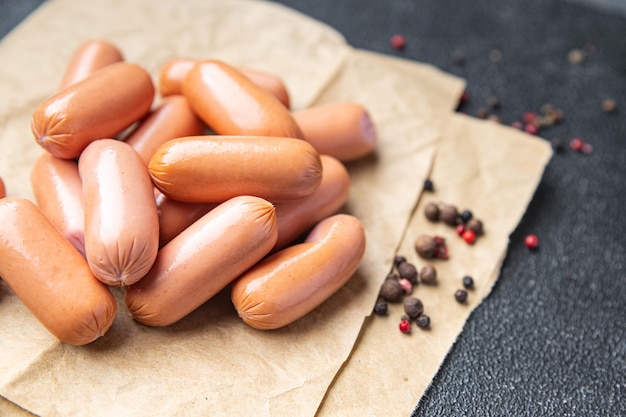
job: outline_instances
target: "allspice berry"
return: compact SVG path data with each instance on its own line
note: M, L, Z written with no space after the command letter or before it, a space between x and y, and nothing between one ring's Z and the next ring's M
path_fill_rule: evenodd
M450 226L457 226L457 221L458 211L456 207L452 205L444 205L440 211L440 219Z
M484 231L482 222L479 219L473 218L468 221L468 222L466 226L466 229L474 231L476 235L482 235Z
M388 305L386 301L382 300L378 300L375 305L374 309L374 313L380 316L384 316L388 314Z
M418 282L418 273L416 267L412 263L406 262L401 262L397 267L398 273L401 278L405 278L411 282L411 284L416 285Z
M429 285L433 285L437 283L437 273L435 268L431 265L426 265L421 269L420 274L420 278L422 283Z
M434 222L439 221L440 215L440 210L438 205L434 203L428 203L425 207L424 212L427 219Z
M383 284L380 291L380 295L385 301L393 303L401 301L404 295L404 289L398 281L391 279L386 279Z
M411 319L415 319L423 313L424 309L422 302L418 299L414 297L407 297L404 302L404 309L406 313Z
M415 241L414 247L418 255L423 258L428 259L434 258L436 254L437 247L437 243L434 237L427 235L420 235Z

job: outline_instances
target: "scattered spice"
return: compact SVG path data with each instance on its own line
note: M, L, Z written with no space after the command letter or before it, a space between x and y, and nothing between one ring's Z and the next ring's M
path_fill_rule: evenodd
M439 221L440 215L440 210L438 205L434 203L428 203L425 207L424 211L425 213L426 218L431 221Z
M388 314L388 304L386 301L382 300L378 300L375 305L374 308L374 313L380 316L384 316Z
M407 261L406 257L401 255L396 255L394 258L394 266L396 267L400 264Z
M460 224L456 226L456 233L461 237L462 237L464 232L465 232L466 228L464 224Z
M410 321L406 320L401 320L399 326L399 330L403 333L407 334L410 333L411 329L411 325Z
M449 256L447 247L444 238L440 236L436 236L420 235L415 241L414 248L419 256L425 259L439 258L440 259L448 259Z
M527 248L531 250L535 250L537 249L539 244L539 240L537 236L534 234L530 234L526 236L524 241Z
M431 265L426 265L421 269L420 274L420 279L422 283L429 285L435 285L437 282L437 272L435 268Z
M456 207L452 205L444 205L440 211L440 219L447 224L453 226L457 226L457 218L458 212Z
M489 110L488 109L483 107L484 108L480 108L477 112L477 117L482 119L486 119L487 118L489 114Z
M431 192L434 191L434 185L431 179L427 179L424 181L423 188L426 192L427 191Z
M457 302L462 303L464 303L467 299L467 291L462 289L458 289L454 294L454 296Z
M411 294L413 290L413 284L409 280L405 278L401 278L398 282L402 288L405 294Z
M418 317L422 314L424 310L423 303L418 298L414 297L408 297L404 302L404 310L408 316L412 319L416 319Z
M419 328L424 329L425 329L429 328L430 324L430 319L428 315L423 314L416 318L416 324Z
M388 279L384 281L382 287L381 285L380 295L384 300L388 302L395 303L401 301L404 294L404 289L398 281L392 279Z
M580 152L582 149L583 144L584 146L584 142L582 139L578 138L573 138L570 142L570 148L575 151Z
M576 48L569 51L567 57L569 63L574 64L580 64L585 60L586 56L585 52L580 49Z
M391 38L390 42L392 47L397 50L401 50L405 48L406 44L406 40L404 36L400 34L396 34L391 37Z
M564 151L565 149L563 138L555 137L550 140L552 147L554 151L560 153Z
M481 235L484 233L484 229L482 221L476 218L472 218L467 222L466 229L473 231L476 235L477 236Z
M500 101L498 97L494 95L492 95L488 97L486 101L489 107L493 109L499 108L500 106Z
M602 104L601 106L602 110L606 113L610 113L614 112L617 108L617 102L613 99L607 99L609 98L602 100Z
M466 209L462 211L459 216L462 223L465 224L469 222L472 218L473 217L473 213L469 210Z
M529 134L533 135L537 135L539 133L539 129L537 125L533 124L526 124L524 127L524 131Z
M467 275L462 278L462 281L464 288L468 289L472 289L474 286L474 281L472 277L468 275Z
M466 243L471 244L475 243L476 237L476 233L472 230L465 230L462 236L463 239Z
M405 261L397 265L398 272L401 278L408 279L411 284L416 285L418 282L418 273L416 267L411 263Z
M593 152L593 148L591 144L585 142L582 146L581 148L581 152L588 155L592 153Z

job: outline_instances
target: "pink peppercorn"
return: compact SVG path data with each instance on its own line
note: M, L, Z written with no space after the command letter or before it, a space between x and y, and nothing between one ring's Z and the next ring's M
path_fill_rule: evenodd
M406 333L410 333L411 329L411 324L409 320L401 320L399 326L399 330L403 333L408 334Z
M531 123L524 125L524 131L527 133L534 135L538 134L539 130L537 126L537 125Z
M583 150L582 149L585 143L582 139L578 138L575 138L570 141L570 148L575 151L579 152Z
M534 112L526 112L522 115L522 119L524 123L529 124L536 124L537 118L538 118L538 114Z
M404 49L406 45L406 41L404 36L400 34L396 34L391 37L391 45L394 49L399 50L400 50Z
M466 230L465 225L461 224L459 224L458 226L457 224L456 230L455 228L457 234L458 234L461 238Z
M406 295L412 293L413 287L413 285L408 279L404 278L400 278L398 282L401 286Z
M465 242L469 244L473 244L474 243L476 239L476 235L474 231L472 230L467 230L463 233L462 237Z
M588 143L584 143L580 149L582 153L587 154L587 155L592 153L593 151L593 149L592 145Z
M526 236L524 241L526 246L528 249L533 250L537 249L539 244L539 240L537 236L534 234L530 234Z

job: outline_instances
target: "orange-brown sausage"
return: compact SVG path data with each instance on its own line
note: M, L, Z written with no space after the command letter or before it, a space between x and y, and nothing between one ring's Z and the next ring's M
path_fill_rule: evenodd
M40 104L32 116L31 129L37 143L57 157L67 159L76 158L88 144L98 139L113 137L147 114L154 98L154 87L149 73L139 66L131 63L119 62L101 69L89 77L60 91Z
M6 190L5 185L1 177L0 179L0 198L2 198L6 197Z
M9 286L46 329L62 342L73 345L85 345L104 335L112 324L116 313L115 299L107 287L94 278L84 258L59 232L56 228L30 200L12 197L7 197L0 201L0 275Z
M159 76L159 91L162 97L166 96L182 94L182 84L185 77L198 60L187 58L176 58L168 61L162 66ZM285 85L280 78L272 74L262 71L254 69L242 67L236 67L240 72L264 90L277 98L286 108L290 108L290 95Z
M217 203L186 203L177 201L167 197L159 191L156 191L155 196L159 220L159 245L163 246L212 209L216 207Z
M235 281L231 289L231 299L239 315L245 323L255 328L264 330L275 329L285 326L304 316L325 301L347 282L358 268L365 252L366 239L363 227L356 217L344 214L337 214L322 221L312 230L304 243L288 247L274 254L255 265Z
M122 53L115 45L105 40L99 39L92 39L81 44L73 54L68 63L62 78L59 89L63 89L73 84L86 78L96 71L107 66L124 60Z
M355 160L363 157L373 152L377 144L377 132L374 124L367 109L358 103L345 102L312 107L294 112L293 116L304 134L304 139L313 145L319 153L331 155L344 162Z
M101 139L90 144L83 152L79 161L79 172L82 180L83 206L85 213L85 250L88 263L95 276L103 282L110 285L130 285L142 278L150 269L157 255L159 234L158 229L158 218L153 189L146 166L137 153L126 143L111 139Z
M324 218L336 213L348 199L350 186L350 179L348 171L340 161L328 155L321 155L323 171L321 183L314 193L301 199L276 203L276 215L278 223L278 239L273 251L280 250L302 235Z
M207 125L217 133L223 135L245 135L303 138L303 134L288 110L280 101L257 85L235 68L221 61L213 60L204 60L195 64L184 79L183 84L183 93L187 98L193 110Z
M151 159L149 166L150 174L154 183L164 194L173 199L184 202L221 202L238 195L253 195L272 201L297 199L312 194L319 185L322 175L322 168L319 155L311 145L302 140L274 137L224 136L202 136L175 139L167 142L158 149Z
M134 319L149 326L165 326L182 319L227 286L230 282L265 256L276 241L277 232L274 208L271 203L257 197L239 196L221 204L201 218L162 248L152 269L148 275L136 284L126 288L126 304Z
M75 161L57 158L45 151L36 161L31 170L31 185L36 203L42 211L80 253L85 255L84 242L84 213L82 203L82 185L78 169L78 165Z

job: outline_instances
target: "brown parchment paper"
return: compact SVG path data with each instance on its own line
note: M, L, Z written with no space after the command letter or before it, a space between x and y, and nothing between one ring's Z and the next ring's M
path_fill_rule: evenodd
M45 331L4 284L0 284L0 395L36 415L163 415L313 415L335 375L349 355L364 319L371 311L380 284L386 274L430 166L440 135L439 118L453 108L464 82L430 67L350 49L339 35L327 27L276 5L246 1L189 1L185 2L100 0L91 2L56 0L48 2L0 44L0 60L9 64L0 69L0 85L4 94L0 111L0 174L5 178L9 195L30 197L29 169L39 152L27 127L35 106L55 89L68 56L82 40L100 35L118 44L128 59L145 66L154 76L165 59L175 56L215 57L273 72L286 79L297 108L311 104L316 96L320 102L354 100L369 105L380 132L380 146L375 155L349 166L354 185L346 210L360 217L366 228L368 246L362 267L340 292L308 316L289 327L275 332L259 332L244 325L236 316L225 291L176 325L160 330L137 325L125 312L120 291L116 290L120 311L108 335L87 346L78 348L60 344ZM67 44L67 50L59 51L58 44Z
M363 333L347 363L331 387L318 416L409 416L430 383L474 308L488 295L499 274L511 234L521 219L553 152L547 141L523 133L512 128L458 114L447 116L431 176L435 186L435 193L423 192L398 250L419 268L429 264L436 266L439 284L435 286L418 285L412 295L422 300L426 314L431 317L431 329L424 331L414 325L411 335L402 334L398 329L400 318L404 313L402 304L391 304L388 317L371 316L364 326ZM461 209L468 208L485 224L485 235L478 238L474 245L468 245L456 234L454 228L441 223L428 222L423 213L425 205L430 202L454 204ZM414 250L414 241L421 234L444 236L450 252L450 259L429 261L419 258ZM469 291L467 303L459 304L454 298L453 293L462 287L461 280L464 275L473 276L476 288Z

